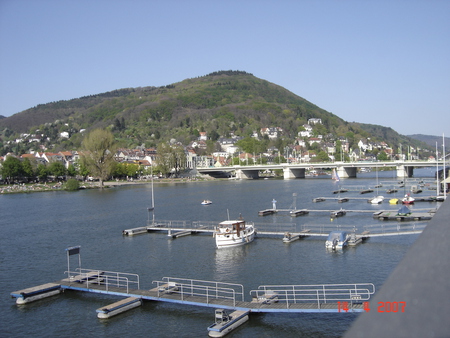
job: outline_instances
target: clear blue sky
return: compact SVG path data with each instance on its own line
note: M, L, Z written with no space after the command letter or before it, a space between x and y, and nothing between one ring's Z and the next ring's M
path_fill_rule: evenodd
M70 99L126 87L161 86L220 70L242 70L279 85L350 122L370 123L391 127L402 134L450 135L450 1L444 0L360 0L300 1L271 0L184 1L104 0L0 0L0 115L9 116L38 104Z

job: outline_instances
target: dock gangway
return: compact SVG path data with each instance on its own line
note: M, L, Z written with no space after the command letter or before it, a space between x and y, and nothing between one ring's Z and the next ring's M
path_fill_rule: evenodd
M254 301L265 304L280 303L287 309L296 307L294 305L309 304L316 304L318 309L324 308L328 305L334 305L346 302L348 306L353 307L354 303L359 304L370 299L371 295L375 293L375 286L371 283L359 283L355 284L328 284L306 285L265 285L259 286L257 290L251 290L250 293Z
M69 286L76 285L82 286L84 283L88 289L94 285L99 286L103 286L107 294L111 290L119 288L124 288L127 294L132 290L140 290L140 279L138 274L108 271L96 269L90 269L78 268L74 271L64 271L68 276L67 278L63 279L61 284L68 284Z

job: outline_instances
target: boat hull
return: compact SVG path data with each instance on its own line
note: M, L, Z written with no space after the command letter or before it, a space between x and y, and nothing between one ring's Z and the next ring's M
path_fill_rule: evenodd
M244 245L249 243L253 241L255 237L255 233L253 230L253 232L245 236L239 237L231 237L234 235L228 235L231 236L227 238L223 235L216 235L216 244L217 248L234 247Z

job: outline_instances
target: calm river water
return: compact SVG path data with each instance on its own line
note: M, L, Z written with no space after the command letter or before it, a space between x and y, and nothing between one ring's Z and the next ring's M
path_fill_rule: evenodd
M62 279L67 268L66 248L80 244L82 267L139 274L142 288L154 288L153 282L165 276L227 282L243 284L247 297L250 290L266 284L373 283L379 288L419 235L411 235L373 238L356 247L347 248L339 252L330 252L325 249L325 237L304 239L288 244L274 238L257 238L254 242L242 247L218 250L211 235L195 235L172 240L162 233L152 233L129 237L122 236L122 230L147 225L147 207L151 205L151 184L72 192L51 192L5 195L0 196L1 225L0 250L0 272L1 312L0 337L79 337L83 336L112 337L207 337L207 327L214 322L214 309L150 302L146 302L143 306L108 320L97 320L95 309L118 300L116 297L70 292L23 306L17 306L10 296L10 292ZM331 193L340 186L352 188L375 186L375 172L336 183L329 177L292 180L264 180L220 181L154 185L156 220L221 221L227 219L227 209L232 219L242 214L245 219L257 223L279 223L352 225L358 227L376 223L371 214L350 213L331 222L328 213L313 213L293 219L282 212L275 216L258 217L258 211L272 207L272 199L277 199L277 208L289 208L293 202L293 194L297 193L296 208L336 210L340 208L368 210L399 209L386 201L381 205L372 205L363 200L353 200L343 205L333 200L313 204L312 197L337 197ZM228 337L339 337L347 330L357 314L254 314L249 321ZM380 172L377 177L384 184L380 191L387 197L384 190L398 182L391 172ZM435 169L415 169L415 177L433 177ZM353 190L344 194L349 197L371 197ZM413 208L434 208L437 204L417 203ZM199 205L203 199L211 199L214 204L207 206ZM436 194L425 189L423 195Z

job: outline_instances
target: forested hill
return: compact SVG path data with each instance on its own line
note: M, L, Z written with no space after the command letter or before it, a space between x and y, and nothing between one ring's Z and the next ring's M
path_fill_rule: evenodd
M284 137L294 139L310 118L321 118L322 124L316 128L315 132L322 135L372 137L370 133L364 130L361 125L347 123L337 116L294 94L282 87L242 71L220 71L160 87L149 87L127 88L79 98L42 104L6 118L0 119L0 130L4 141L13 137L19 133L42 133L55 139L63 130L71 135L68 140L61 140L66 148L78 148L81 138L79 130L109 126L123 146L148 145L171 139L187 144L198 137L199 132L205 131L213 139L228 135L248 136L264 127L282 127Z

